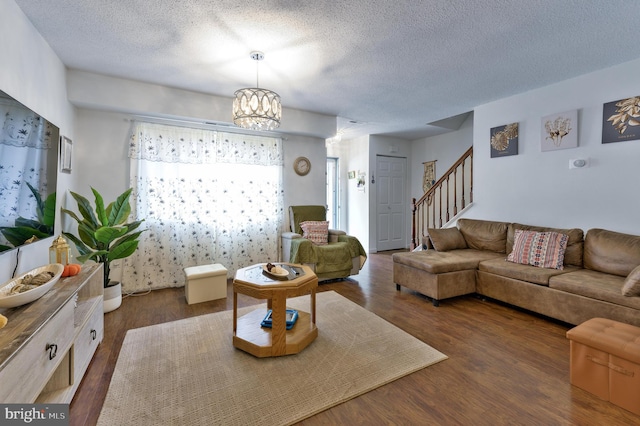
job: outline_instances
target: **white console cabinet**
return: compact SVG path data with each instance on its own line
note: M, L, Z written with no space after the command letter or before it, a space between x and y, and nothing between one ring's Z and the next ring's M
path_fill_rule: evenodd
M97 347L103 338L103 272L101 264L86 264L78 275L60 279L49 292L34 302L0 312L8 318L8 323L0 332L0 403L70 403L94 354Z

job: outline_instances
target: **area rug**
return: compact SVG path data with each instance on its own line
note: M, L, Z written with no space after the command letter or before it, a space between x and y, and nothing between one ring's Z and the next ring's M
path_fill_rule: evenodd
M272 358L258 358L232 347L232 310L127 331L97 425L282 425L294 423L411 373L446 359L445 355L363 308L334 292L317 293L317 324L319 331L318 338L299 354ZM287 307L309 312L309 295L288 300ZM265 304L239 309L239 316L258 308L266 310Z

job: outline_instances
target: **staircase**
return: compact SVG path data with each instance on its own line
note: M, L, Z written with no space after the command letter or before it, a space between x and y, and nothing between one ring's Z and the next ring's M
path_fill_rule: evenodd
M420 244L422 239L427 233L427 228L441 228L473 202L473 147L470 147L451 167L417 202L415 198L412 199L412 219L411 250Z

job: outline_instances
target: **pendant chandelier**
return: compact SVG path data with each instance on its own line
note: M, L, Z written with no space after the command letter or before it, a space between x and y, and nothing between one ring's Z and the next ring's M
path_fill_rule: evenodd
M233 106L233 123L240 127L253 130L273 130L279 127L281 118L281 107L280 96L275 92L265 89L259 88L258 69L258 61L263 60L265 55L261 52L255 51L251 53L251 59L256 61L256 88L244 88L236 91Z

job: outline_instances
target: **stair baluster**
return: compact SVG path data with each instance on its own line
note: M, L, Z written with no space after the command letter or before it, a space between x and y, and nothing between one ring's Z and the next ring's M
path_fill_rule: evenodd
M470 147L432 187L418 200L412 197L412 218L411 249L418 247L428 228L440 228L451 220L450 209L453 209L453 219L459 213L458 208L460 204L462 211L467 205L467 198L470 205L473 200L473 147ZM451 179L454 183L451 191Z

